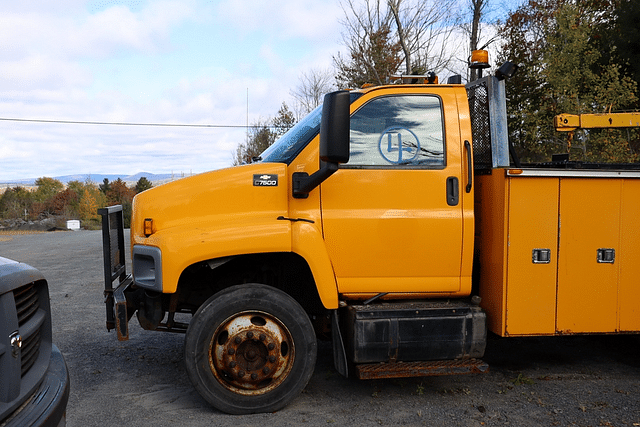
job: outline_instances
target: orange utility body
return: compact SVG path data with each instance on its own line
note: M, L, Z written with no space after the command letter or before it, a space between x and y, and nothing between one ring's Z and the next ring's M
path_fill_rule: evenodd
M478 224L476 240L481 270L479 288L488 317L489 330L502 336L547 335L586 333L624 333L640 331L640 309L635 302L640 296L638 281L640 273L640 225L636 219L640 210L640 174L636 171L581 171L526 169L501 169L477 179L476 189ZM533 255L548 249L549 260L534 262ZM605 259L607 253L614 258Z

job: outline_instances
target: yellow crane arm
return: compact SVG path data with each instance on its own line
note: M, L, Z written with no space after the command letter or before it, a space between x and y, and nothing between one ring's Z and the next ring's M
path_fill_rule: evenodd
M569 114L561 114L554 117L554 125L557 131L561 131L568 132L573 131L578 128L610 128L633 127L640 127L640 112L630 112L626 113L592 114L581 114L577 115Z

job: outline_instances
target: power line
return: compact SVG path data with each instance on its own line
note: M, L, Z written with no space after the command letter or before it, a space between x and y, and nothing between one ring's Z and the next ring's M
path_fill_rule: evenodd
M251 126L239 125L225 125L203 124L187 124L165 123L142 123L120 122L87 121L61 120L33 119L7 118L0 118L0 121L15 122L45 123L58 124L70 124L93 125L133 126L164 127L188 127L211 128L240 128L245 129Z

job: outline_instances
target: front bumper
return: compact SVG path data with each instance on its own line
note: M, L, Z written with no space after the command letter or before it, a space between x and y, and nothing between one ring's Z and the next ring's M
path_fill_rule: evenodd
M70 381L66 364L59 349L53 344L47 372L41 384L32 396L19 408L5 420L0 422L0 427L25 427L29 426L56 427L62 427L66 425L66 409L69 396Z

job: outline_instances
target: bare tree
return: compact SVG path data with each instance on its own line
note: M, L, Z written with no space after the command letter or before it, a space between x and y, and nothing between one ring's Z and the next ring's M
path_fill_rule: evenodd
M405 73L413 73L415 68L438 72L447 68L454 55L455 35L456 21L455 11L457 2L453 0L427 1L387 0L387 4L395 22L397 38L403 49L405 57Z
M344 0L342 6L345 16L343 23L343 42L347 48L349 56L345 59L339 55L333 59L338 71L337 79L340 86L347 86L360 83L360 78L372 83L382 84L392 74L399 72L404 62L404 73L409 74L428 70L438 72L446 68L454 54L449 45L452 41L455 28L455 0L364 0L360 2L353 0Z
M474 50L487 49L498 40L497 29L497 22L488 20L486 16L493 15L506 14L505 6L500 7L499 2L495 0L465 0L465 8L461 8L458 18L459 25L458 30L459 39L466 42L460 44L457 55L448 68L452 72L466 75L468 81L473 81L479 77L479 73L477 69L468 69L471 61L471 54ZM499 12L498 14L491 12Z
M358 87L365 83L371 83L382 84L391 73L395 73L402 61L400 54L401 48L398 42L392 34L393 18L386 7L386 3L379 0L366 0L359 2L352 0L344 0L342 7L345 14L345 19L341 22L344 28L342 35L344 44L348 50L348 55L345 59L339 54L333 59L338 72L336 79L340 87Z
M408 71L412 69L411 57L411 51L407 43L407 33L409 29L405 30L405 26L404 26L400 17L400 12L399 8L400 6L401 0L388 0L388 4L394 18L396 25L397 30L398 40L403 51L405 56L405 62L406 66L407 74L412 74Z
M303 72L300 78L300 82L296 89L290 92L298 104L296 110L299 117L308 113L314 109L323 102L323 95L334 90L333 77L329 70L319 69L312 69L307 72Z

